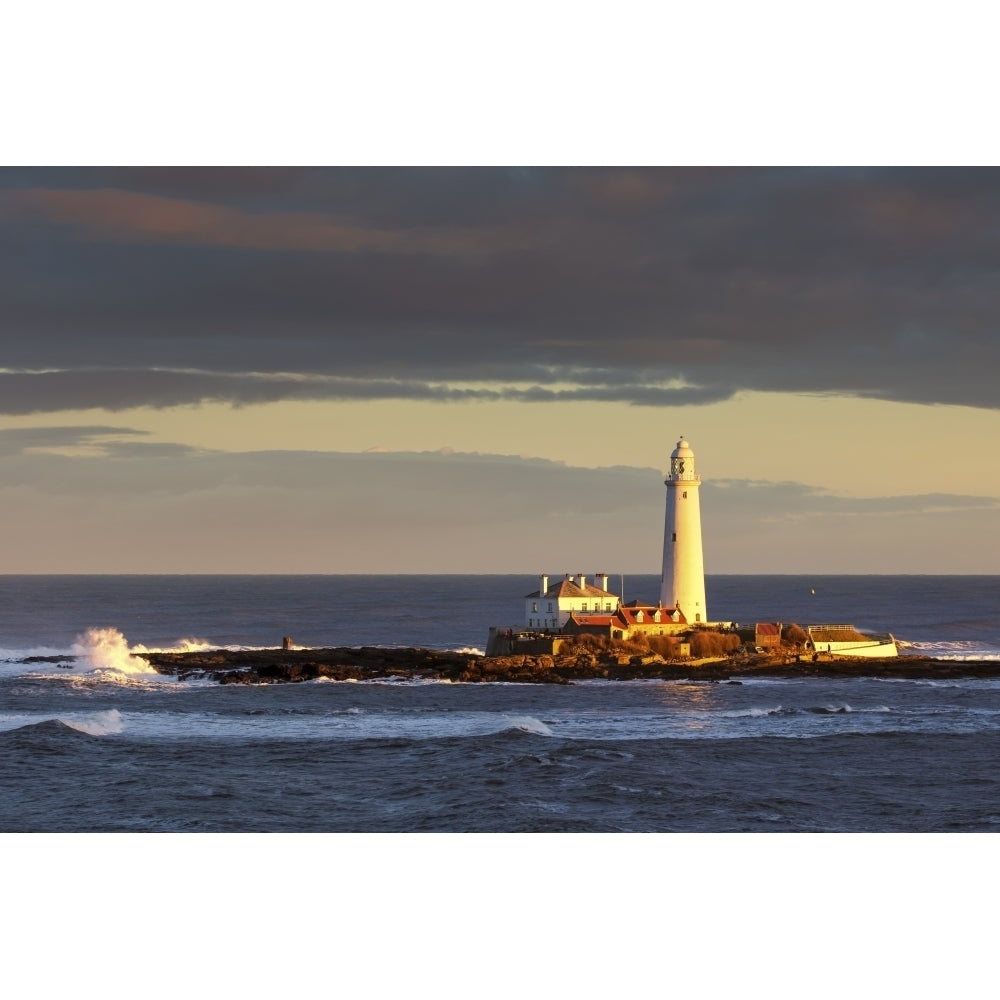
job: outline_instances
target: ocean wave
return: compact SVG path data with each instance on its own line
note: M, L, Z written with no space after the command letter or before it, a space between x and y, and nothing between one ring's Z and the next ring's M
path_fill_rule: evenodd
M190 638L183 638L168 646L156 647L148 647L142 644L137 644L131 648L132 654L151 653L173 653L202 652L220 648L215 644L204 639Z
M175 686L180 683L173 676L159 673L143 657L143 653L162 652L190 652L215 648L207 640L188 638L179 639L173 646L151 648L141 644L131 645L119 629L112 626L94 626L81 633L68 651L47 647L0 650L0 660L7 660L3 675L38 680L55 678L68 681L75 686L99 683L134 686Z
M123 718L119 710L113 709L93 713L60 716L60 720L73 729L94 736L100 736L121 733L124 727Z
M788 709L790 713L800 712L817 715L880 714L889 713L893 711L889 706L883 705L857 708L847 703L837 704L813 705L798 709Z
M17 663L32 657L57 658L73 659L74 655L71 650L63 648L46 646L35 646L23 648L0 648L0 662Z
M270 710L255 712L178 711L130 712L126 718L116 709L86 713L59 713L58 717L23 714L0 714L0 732L33 730L44 723L59 723L57 729L95 738L125 733L131 739L156 741L213 740L277 740L289 743L338 740L361 741L395 739L410 741L439 740L472 740L556 736L551 727L538 717L526 714L483 712L444 713L372 712L352 706L331 711L294 713Z
M717 717L722 719L761 718L772 716L791 716L803 714L825 715L872 714L890 713L893 709L884 705L856 708L848 703L800 707L779 705L774 707L753 707L721 711L716 713L702 713L706 718Z
M957 640L953 641L921 642L906 643L906 648L937 659L950 661L973 660L995 661L1000 660L1000 652L995 645L986 645L981 642L969 640Z
M544 723L538 719L532 716L506 716L504 717L508 724L505 728L517 730L523 732L546 736L553 736L554 734L550 728Z
M47 731L60 731L66 729L92 736L101 736L121 733L124 727L123 717L117 709L86 713L61 713L55 717L51 716L40 717L36 714L0 714L0 731L38 730L41 726Z

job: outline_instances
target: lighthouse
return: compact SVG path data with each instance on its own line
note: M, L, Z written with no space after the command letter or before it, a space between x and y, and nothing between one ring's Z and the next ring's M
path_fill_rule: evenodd
M670 457L670 468L666 480L666 505L660 599L660 606L679 609L689 624L708 621L706 607L699 498L700 477L696 474L694 454L687 442L682 436Z

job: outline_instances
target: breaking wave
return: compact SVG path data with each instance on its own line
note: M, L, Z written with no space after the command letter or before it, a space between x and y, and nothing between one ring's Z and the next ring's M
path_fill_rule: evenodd
M116 708L84 715L61 716L59 720L77 731L94 736L100 736L121 733L124 727L121 713Z
M509 728L528 733L547 736L554 736L553 732L546 724L531 716L505 716L506 721L509 723Z
M78 635L69 650L44 647L17 650L11 649L0 650L0 660L12 665L13 670L5 667L4 674L37 677L64 677L76 685L97 682L132 685L139 684L177 684L176 678L156 672L142 654L164 652L197 652L216 648L214 644L200 638L183 638L169 646L148 647L142 644L131 645L119 629L110 627L89 627Z
M101 628L91 627L79 636L73 646L73 654L94 672L112 671L126 675L150 674L155 672L148 662L135 654L120 631L114 627Z
M184 638L177 640L172 646L156 647L147 647L141 644L131 647L134 653L147 653L200 652L215 649L215 645L207 640L195 638Z
M0 731L35 730L42 726L45 730L59 730L64 727L90 736L102 736L120 733L124 729L123 715L116 709L87 713L67 713L52 717L40 718L36 715L20 714L8 714L0 715Z
M906 643L906 648L937 659L958 661L969 660L995 661L1000 660L1000 651L994 646L987 646L980 642L965 640L955 641L923 642Z

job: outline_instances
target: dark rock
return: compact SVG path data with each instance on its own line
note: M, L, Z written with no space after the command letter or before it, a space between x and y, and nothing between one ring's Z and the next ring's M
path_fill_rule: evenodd
M798 663L785 655L761 656L746 661L721 660L692 664L682 660L666 661L658 655L624 656L614 648L597 654L517 655L484 658L463 653L417 648L387 648L368 646L359 648L243 651L216 650L181 653L147 653L142 655L156 671L181 677L206 676L225 684L296 683L323 677L333 680L362 680L385 677L446 679L459 682L505 682L563 684L588 678L726 681L741 683L737 678L748 676L794 677L837 676L917 678L1000 677L1000 661L936 661L924 656L855 660L824 659L817 662ZM55 663L66 658L37 658Z

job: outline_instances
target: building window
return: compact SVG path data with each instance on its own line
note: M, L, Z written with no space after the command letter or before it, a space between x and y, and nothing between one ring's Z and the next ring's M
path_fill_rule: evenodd
M588 610L588 602L582 602L581 606L581 610L586 611Z
M532 605L532 611L537 613L538 609L538 605L535 601Z
M551 612L553 611L553 606L552 602L548 602L548 611Z
M676 532L673 532L672 535L672 541L676 542L677 539Z

